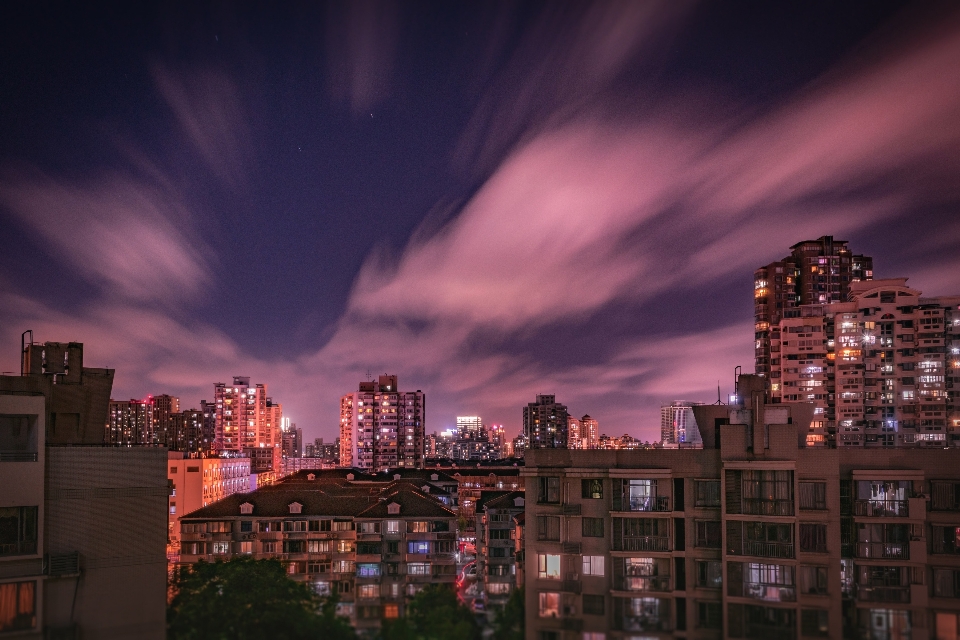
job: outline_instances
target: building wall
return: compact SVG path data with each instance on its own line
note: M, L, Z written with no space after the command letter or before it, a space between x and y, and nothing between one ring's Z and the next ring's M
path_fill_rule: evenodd
M955 450L848 451L804 446L810 408L752 404L752 394L742 407L725 408L730 424L719 424L721 449L637 451L534 451L526 457L525 564L527 591L527 638L580 639L584 633L602 633L607 638L668 638L679 632L689 638L752 637L788 638L819 637L936 638L936 629L958 628L960 559L960 454ZM540 577L540 556L559 556L560 566L556 576ZM603 576L584 575L583 556L603 556ZM878 620L895 625L909 620L910 632L899 635L875 629ZM883 482L904 483L901 495L869 493ZM552 596L556 593L557 615L540 617L541 596L550 604ZM602 497L585 496L583 481L598 481ZM632 500L620 493L624 482L641 487ZM700 581L719 570L720 583L711 587ZM557 531L541 517L556 518ZM855 577L844 588L841 575Z
M79 554L79 574L48 581L45 591L45 617L48 625L66 627L76 624L83 638L165 638L166 568L165 543L167 500L166 451L161 448L48 447L45 544L50 555Z
M16 395L0 394L0 515L4 520L5 534L11 535L10 529L24 527L11 525L14 519L19 523L26 517L28 529L34 530L0 542L0 592L7 596L9 591L14 591L18 597L22 590L33 591L33 602L19 609L18 619L11 622L9 631L20 630L31 637L39 637L45 626L45 619L43 603L46 578L43 571L45 506L44 498L45 438L45 398L41 395Z

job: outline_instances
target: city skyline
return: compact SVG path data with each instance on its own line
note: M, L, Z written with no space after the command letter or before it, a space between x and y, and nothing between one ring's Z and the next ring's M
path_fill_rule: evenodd
M359 380L389 371L432 397L426 432L439 431L467 413L519 432L522 408L539 394L553 394L576 415L594 415L605 433L657 440L661 405L680 399L709 403L732 391L734 367L754 365L753 271L786 255L793 244L827 235L847 240L852 252L874 257L875 279L909 277L906 286L933 297L959 294L955 176L960 160L960 42L957 15L890 2L860 9L837 7L828 21L813 7L722 8L681 3L526 5L524 9L396 5L378 14L362 3L261 14L186 7L179 19L155 19L139 8L60 12L52 17L23 6L4 23L1 115L11 124L0 138L0 345L16 345L21 331L33 329L38 340L86 343L89 366L116 369L115 400L169 393L186 409L211 396L211 385L240 375L264 382L308 440L336 437L339 398ZM12 346L0 348L0 371L18 371L18 354Z

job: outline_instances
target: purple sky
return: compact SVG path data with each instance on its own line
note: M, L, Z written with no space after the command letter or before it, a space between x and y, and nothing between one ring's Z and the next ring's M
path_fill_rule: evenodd
M212 384L242 374L265 384L308 438L336 436L339 397L371 373L397 373L402 389L423 389L428 397L427 431L442 430L460 413L519 430L522 404L551 392L576 415L590 413L608 434L656 438L660 404L676 399L713 402L718 382L729 393L735 365L752 372L752 272L801 240L831 234L874 257L877 277L910 276L910 284L931 295L960 293L960 22L955 12L904 10L895 3L806 4L802 7L666 2L540 3L334 3L316 8L237 10L227 5L136 6L123 10L23 7L0 22L0 119L0 371L16 371L20 331L33 329L38 340L82 340L87 365L116 368L114 398L176 393L187 408L212 397Z

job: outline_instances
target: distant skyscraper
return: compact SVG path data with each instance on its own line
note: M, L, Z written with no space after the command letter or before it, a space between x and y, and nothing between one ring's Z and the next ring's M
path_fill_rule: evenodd
M217 413L216 408L217 406L215 402L209 402L201 399L200 404L203 417L201 447L201 451L205 453L211 453L215 450L216 432L216 417Z
M590 449L594 449L598 447L600 434L598 421L589 415L584 415L580 420L581 437L584 443L583 448Z
M673 446L686 445L695 446L702 443L701 436L691 407L702 404L679 401L675 401L669 405L661 406L661 444L665 446Z
M568 416L568 449L580 449L585 448L583 439L581 433L581 424L580 420L572 416Z
M340 425L340 465L363 469L380 470L401 466L422 468L425 451L425 396L422 391L410 392L399 392L396 375L382 375L376 381L360 382L358 390L341 397Z
M545 448L567 448L568 413L566 406L556 402L555 396L538 394L535 402L528 404L523 411L523 431L526 441L526 448L530 449Z
M153 414L155 437L157 441L170 447L169 441L173 441L174 437L171 431L171 417L180 412L180 407L179 398L165 394L152 397L153 403Z
M489 435L490 441L493 446L496 453L496 457L500 458L505 457L506 453L505 449L508 442L506 437L505 430L502 424L494 424L489 426Z
M483 425L481 417L477 416L458 416L456 420L457 426L457 437L461 439L477 439L483 431Z
M286 427L282 430L281 439L282 437L282 448L283 456L289 458L298 458L302 456L302 430L297 427L295 423L289 423L285 417L284 422L288 423Z
M800 242L791 247L791 255L756 270L754 278L756 351L755 358L756 374L769 375L771 362L770 339L771 327L779 323L786 310L796 308L801 305L820 304L846 301L852 282L873 279L873 259L868 256L853 254L847 246L847 241L834 240L832 236L823 236L818 239Z

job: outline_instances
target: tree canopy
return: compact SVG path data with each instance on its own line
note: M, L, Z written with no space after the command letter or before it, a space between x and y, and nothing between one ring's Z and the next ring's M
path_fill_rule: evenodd
M279 638L294 640L321 637L328 640L355 640L357 636L348 622L336 616L336 602L335 598L321 599L309 585L289 579L279 561L236 558L226 562L202 562L178 569L173 576L172 589L173 597L168 608L168 639L173 640L272 640Z
M493 640L523 640L525 627L525 604L524 587L514 589L503 608L497 612L494 624Z
M430 584L419 592L409 603L406 608L406 617L395 620L385 620L381 632L381 640L481 640L481 631L472 612L458 600L456 593L448 585Z

